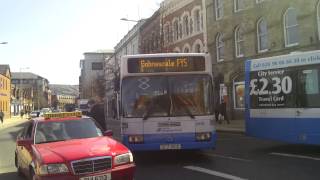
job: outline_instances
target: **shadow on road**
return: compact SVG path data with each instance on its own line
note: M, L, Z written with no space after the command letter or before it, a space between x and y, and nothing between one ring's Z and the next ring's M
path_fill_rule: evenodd
M141 165L152 165L150 166L157 165L176 165L178 161L181 164L186 164L198 162L203 162L208 160L202 153L201 155L201 151L185 151L187 150L181 151L165 151L145 152L134 152L134 156L135 162L138 166Z
M265 149L264 150L264 151L269 152L286 153L294 154L309 155L316 155L320 157L320 146L304 145L285 144L284 144L283 145L279 145L275 146Z
M9 173L4 173L0 174L0 179L3 180L24 180L24 179L23 177L19 177L16 172L7 172Z

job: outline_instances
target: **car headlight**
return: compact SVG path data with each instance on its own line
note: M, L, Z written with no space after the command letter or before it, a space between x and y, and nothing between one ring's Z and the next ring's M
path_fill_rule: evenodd
M56 174L65 173L69 172L69 171L66 165L64 164L48 164L46 165L42 165L41 164L40 169L39 173L42 175L51 174Z
M114 164L117 165L125 164L130 163L134 162L133 161L133 156L131 152L128 153L115 156L114 160Z

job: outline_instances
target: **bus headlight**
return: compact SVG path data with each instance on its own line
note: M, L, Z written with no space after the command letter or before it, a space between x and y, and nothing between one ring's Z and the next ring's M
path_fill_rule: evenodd
M133 161L133 156L131 152L128 153L115 156L114 160L114 164L117 165L125 164L130 163L134 162Z
M204 132L202 133L196 133L196 141L210 141L211 139L211 133L209 132Z
M49 164L45 165L41 165L40 168L40 172L39 170L40 175L55 174L65 173L69 172L69 171L66 165L64 164Z
M134 143L132 144L137 143L143 143L143 139L144 140L142 135L130 135L128 138L129 143Z

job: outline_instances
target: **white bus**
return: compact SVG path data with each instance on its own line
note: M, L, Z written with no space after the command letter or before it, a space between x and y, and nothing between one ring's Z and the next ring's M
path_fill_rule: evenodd
M286 55L250 60L246 62L245 80L246 96L246 133L250 136L267 139L270 139L300 144L320 144L320 51L311 51L307 52L299 52Z
M121 60L120 73L120 89L118 105L119 109L118 114L119 118L113 119L114 118L107 119L107 127L113 131L114 137L120 140L133 151L156 150L185 149L209 149L215 147L216 135L214 125L213 105L212 70L212 65L211 60L207 54L197 53L169 53L164 54L144 54L124 56Z

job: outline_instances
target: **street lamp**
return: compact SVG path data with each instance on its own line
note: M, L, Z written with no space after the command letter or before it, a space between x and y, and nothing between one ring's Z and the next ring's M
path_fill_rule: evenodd
M0 44L8 44L8 42L0 42Z
M22 71L24 70L31 69L28 67L24 67L19 69L20 79L19 84L20 88L19 95L20 93L19 102L19 111L21 115L21 110L25 109L21 107L24 105L22 103L23 99L22 101L23 96L22 83Z

